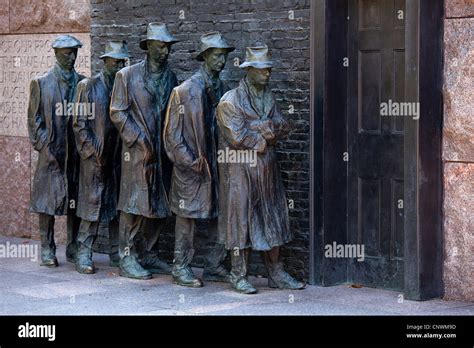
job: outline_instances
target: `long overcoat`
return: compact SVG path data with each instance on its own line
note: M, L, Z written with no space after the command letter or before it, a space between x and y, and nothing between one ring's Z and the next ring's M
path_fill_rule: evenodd
M153 218L162 218L170 215L166 184L169 180L168 166L166 164L167 158L162 145L162 131L167 104L172 90L177 84L176 76L166 64L159 77L154 80L148 69L147 58L141 62L121 70L116 75L114 86L111 99L110 116L112 121L118 130L122 141L121 172L121 179L119 200L117 209L127 213Z
M113 82L102 72L95 76L81 81L78 85L76 99L76 107L74 115L73 129L75 134L77 149L80 156L80 167L78 201L76 215L86 220L107 223L117 216L118 187L120 180L120 138L117 130L110 120L109 109Z
M72 102L78 82L86 77L73 71L72 76L73 81L72 86L67 92L66 84L63 80L59 67L57 65L44 75L31 81L27 118L27 122L30 142L35 150L39 152L37 165L33 181L30 205L30 211L52 215L66 215L76 206L79 169L79 157L76 150L72 125L72 117L68 103Z
M226 249L240 249L251 248L255 250L269 250L274 247L283 245L293 239L290 231L287 201L274 146L277 140L284 138L290 129L289 124L280 112L269 89L265 90L264 96L265 108L260 109L251 96L248 83L244 77L238 87L226 93L222 98L217 109L217 121L219 128L219 152L233 154L219 160L219 179L220 183L218 228L219 232L219 242L226 245ZM256 156L256 161L252 161L250 156Z
M170 205L172 212L179 216L190 218L199 218L204 219L217 217L218 207L217 140L217 128L215 116L215 112L218 102L228 87L220 80L216 88L214 88L209 74L201 68L191 77L173 90L168 107L164 132L164 145L169 158L174 163L171 182Z

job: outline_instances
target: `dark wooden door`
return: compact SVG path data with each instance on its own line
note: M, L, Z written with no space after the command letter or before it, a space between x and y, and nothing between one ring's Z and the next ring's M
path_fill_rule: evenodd
M349 0L348 35L348 126L348 243L364 245L365 259L361 262L354 258L350 259L348 269L348 281L374 287L402 290L404 286L403 265L404 216L403 211L403 167L404 153L403 140L404 134L403 117L380 116L380 103L403 101L404 97L405 61L405 0Z

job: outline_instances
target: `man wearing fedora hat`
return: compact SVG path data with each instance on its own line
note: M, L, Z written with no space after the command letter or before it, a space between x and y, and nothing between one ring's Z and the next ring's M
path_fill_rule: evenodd
M81 158L80 167L78 201L76 215L82 219L78 234L78 249L76 257L76 269L79 273L88 274L96 273L92 258L92 245L97 237L100 225L108 227L109 239L110 260L112 266L118 266L119 259L118 252L118 228L117 213L118 187L120 180L120 138L117 130L110 120L109 111L111 95L116 73L125 66L125 62L129 57L125 41L109 41L106 46L105 52L100 58L104 61L104 66L101 72L95 76L82 80L77 87L76 105L91 105L92 114L84 113L90 108L76 108L74 113L73 126L78 152Z
M247 263L250 250L260 250L267 269L269 286L275 288L298 289L304 288L304 283L298 282L284 271L279 251L280 247L292 239L289 223L288 209L283 185L274 146L278 140L286 137L290 127L279 110L268 85L272 67L268 46L259 46L246 48L246 61L239 66L247 72L238 87L230 91L223 96L217 108L217 121L219 128L219 150L255 152L257 159L256 164L247 162L219 162L220 192L218 226L220 239L231 252L231 284L236 291L247 294L252 294L258 292L247 279Z
M150 23L147 29L147 37L140 42L140 47L147 51L146 58L141 62L123 69L117 73L111 99L110 116L122 139L121 176L120 192L118 206L120 212L119 233L120 275L137 279L150 279L153 273L163 272L163 262L159 260L153 248L159 238L160 230L164 225L167 217L171 215L167 198L165 157L162 145L162 125L171 90L177 85L176 77L169 67L167 61L172 44L178 42L169 32L164 24Z
M223 265L226 254L225 246L216 243L217 238L218 188L217 165L217 127L215 117L215 110L220 99L227 89L218 76L225 66L228 54L235 49L226 42L218 32L212 32L201 36L200 52L195 59L203 62L201 68L191 77L173 90L167 112L164 133L164 144L167 154L174 165L173 169L170 199L171 211L176 214L174 262L173 269L173 281L181 286L198 287L202 286L201 280L196 277L189 265L194 255L193 240L196 219L208 219L208 246L203 280L220 281L229 281L229 274Z
M67 215L67 243L66 256L68 261L73 262L75 258L77 233L80 221L75 215L78 175L78 157L75 145L70 114L61 106L72 102L76 91L77 83L85 77L77 73L74 68L78 50L82 45L80 41L71 35L60 35L52 43L56 59L56 65L44 75L31 81L27 118L27 122L30 141L34 149L39 152L38 160L33 182L30 206L31 211L39 214L39 227L41 239L42 255L42 266L57 267L56 248L54 240L54 224L56 215Z

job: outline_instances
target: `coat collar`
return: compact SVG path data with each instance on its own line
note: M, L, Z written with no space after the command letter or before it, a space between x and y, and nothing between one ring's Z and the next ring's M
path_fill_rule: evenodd
M102 70L99 75L99 78L106 88L106 89L109 94L109 96L110 98L113 88L114 79L109 76L108 75L104 70Z
M217 105L223 93L223 84L222 82L218 77L216 89L214 86L213 81L211 75L201 66L202 67L198 70L198 74L201 75L205 85L206 91L209 96L214 107L217 107Z

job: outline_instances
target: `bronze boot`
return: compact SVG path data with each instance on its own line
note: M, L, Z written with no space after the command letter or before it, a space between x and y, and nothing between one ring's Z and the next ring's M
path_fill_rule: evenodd
M136 255L129 255L121 259L119 263L119 276L135 279L146 280L152 278L152 274L147 270L142 267L138 261Z
M202 287L203 285L202 281L198 278L195 275L192 270L190 266L182 267L177 268L175 264L175 266L172 271L173 281L174 283L181 286L191 287L195 288Z
M248 281L247 274L247 265L248 261L249 249L243 249L239 250L235 250L231 251L231 260L232 268L230 274L230 281L232 288L236 291L240 293L247 294L257 294L257 289Z
M45 214L39 214L39 228L41 239L41 266L50 267L58 267L58 262L56 256L56 246L54 240L54 224L55 220L54 216L49 215Z
M298 281L292 277L284 270L282 262L279 255L279 247L274 247L272 250L263 252L262 253L263 258L267 269L268 275L268 284L270 288L289 289L296 290L300 290L305 288L305 283Z
M82 274L95 274L95 267L92 258L92 250L83 243L78 242L78 249L76 253L76 257L75 264L76 271Z

